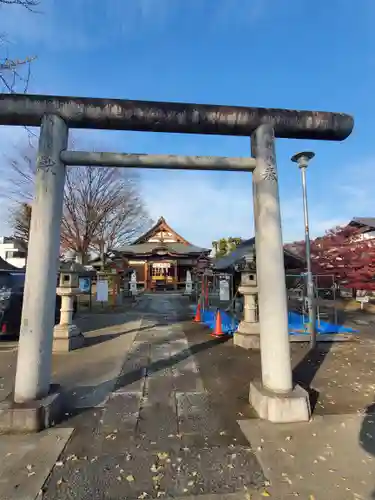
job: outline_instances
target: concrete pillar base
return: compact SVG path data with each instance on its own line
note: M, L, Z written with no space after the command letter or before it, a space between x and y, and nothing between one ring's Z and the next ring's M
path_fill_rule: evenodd
M239 325L238 330L234 333L234 337L233 341L234 345L247 349L260 349L260 330L259 323L252 323L241 321Z
M44 398L37 400L29 401L25 403L14 403L13 398L14 394L10 394L5 400L0 403L0 433L20 434L21 433L32 433L41 431L52 426L60 420L64 410L64 401L58 385L51 385L49 394Z
M80 348L84 345L84 337L79 329L76 325L73 324L69 325L56 325L54 329L53 352L68 352Z
M284 423L305 422L310 420L311 414L310 402L308 393L301 386L296 385L291 392L284 394L274 393L263 387L261 381L252 381L250 384L249 401L261 419L267 420L273 423Z

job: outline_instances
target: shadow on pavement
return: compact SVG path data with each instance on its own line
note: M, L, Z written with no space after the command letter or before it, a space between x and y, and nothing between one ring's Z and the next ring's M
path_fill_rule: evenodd
M107 341L115 339L123 335L130 334L136 332L140 332L144 330L148 330L150 329L149 325L144 327L131 329L132 330L126 330L119 332L100 335L95 335L89 336L89 334L93 332L86 332L84 345L83 348L87 348ZM158 324L154 326L159 326Z
M114 392L127 387L139 380L143 378L149 373L153 373L171 367L201 351L206 350L211 348L219 343L227 342L229 338L226 337L222 339L211 339L206 342L184 349L180 352L165 359L155 361L151 363L147 362L138 368L125 373L116 378L95 386L76 387L65 394L66 405L65 410L65 415L59 423L72 419L72 415L77 416L84 413L89 409L94 409L85 407L79 408L70 405L71 397L72 392L79 394L83 393L88 394L92 393L103 394L107 392L105 388L114 387L110 392ZM165 343L165 338L160 338L152 344ZM98 406L103 401L97 401ZM172 339L169 335L168 340Z
M331 342L323 342L317 346L314 350L309 350L293 369L293 379L294 383L298 384L308 392L310 399L311 410L313 413L319 398L319 392L312 387L311 385L317 373L321 367L326 357L334 344Z
M366 408L366 412L361 427L359 436L359 440L360 444L365 451L373 457L375 457L375 402ZM375 488L371 495L371 499L375 499Z
M146 375L146 369L148 373L153 373L171 367L201 351L209 349L220 342L224 342L228 340L227 338L222 339L211 339L208 341L185 349L180 352L165 359L159 360L151 363L147 366L143 366L138 369L125 373L118 378L115 387L115 391L123 388L133 383Z

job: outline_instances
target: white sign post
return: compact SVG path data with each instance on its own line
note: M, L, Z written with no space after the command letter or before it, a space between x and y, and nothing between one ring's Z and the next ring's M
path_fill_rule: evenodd
M219 291L220 301L229 301L230 299L230 293L229 280L227 279L220 279L219 284Z
M356 299L360 304L361 311L362 309L363 311L364 304L369 302L369 297L367 296L357 296Z
M134 270L131 276L130 285L130 291L133 296L137 295L137 280L136 273Z
M191 273L188 269L186 273L185 290L185 294L190 295L191 295L192 291L192 282Z
M99 302L108 302L109 293L108 286L108 281L106 280L98 280L97 282L96 289L96 293L97 295L96 300Z

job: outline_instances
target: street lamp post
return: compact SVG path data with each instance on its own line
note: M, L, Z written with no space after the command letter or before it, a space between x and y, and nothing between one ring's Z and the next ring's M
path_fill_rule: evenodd
M314 297L314 287L311 262L311 256L308 211L307 195L306 178L306 171L309 161L316 155L312 152L306 151L294 154L291 159L291 160L297 164L301 172L304 216L305 236L305 252L307 272L306 279L307 277L307 301L309 320L308 328L310 335L310 344L311 348L315 348L316 344L316 307Z

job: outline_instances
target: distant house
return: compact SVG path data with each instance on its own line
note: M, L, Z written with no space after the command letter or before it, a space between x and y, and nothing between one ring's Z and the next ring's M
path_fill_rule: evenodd
M15 271L20 269L10 264L0 257L0 271Z
M24 268L26 265L27 249L25 244L23 241L10 237L0 237L0 258L16 268Z
M375 217L355 217L349 222L349 226L360 230L361 235L360 239L364 240L375 239Z

